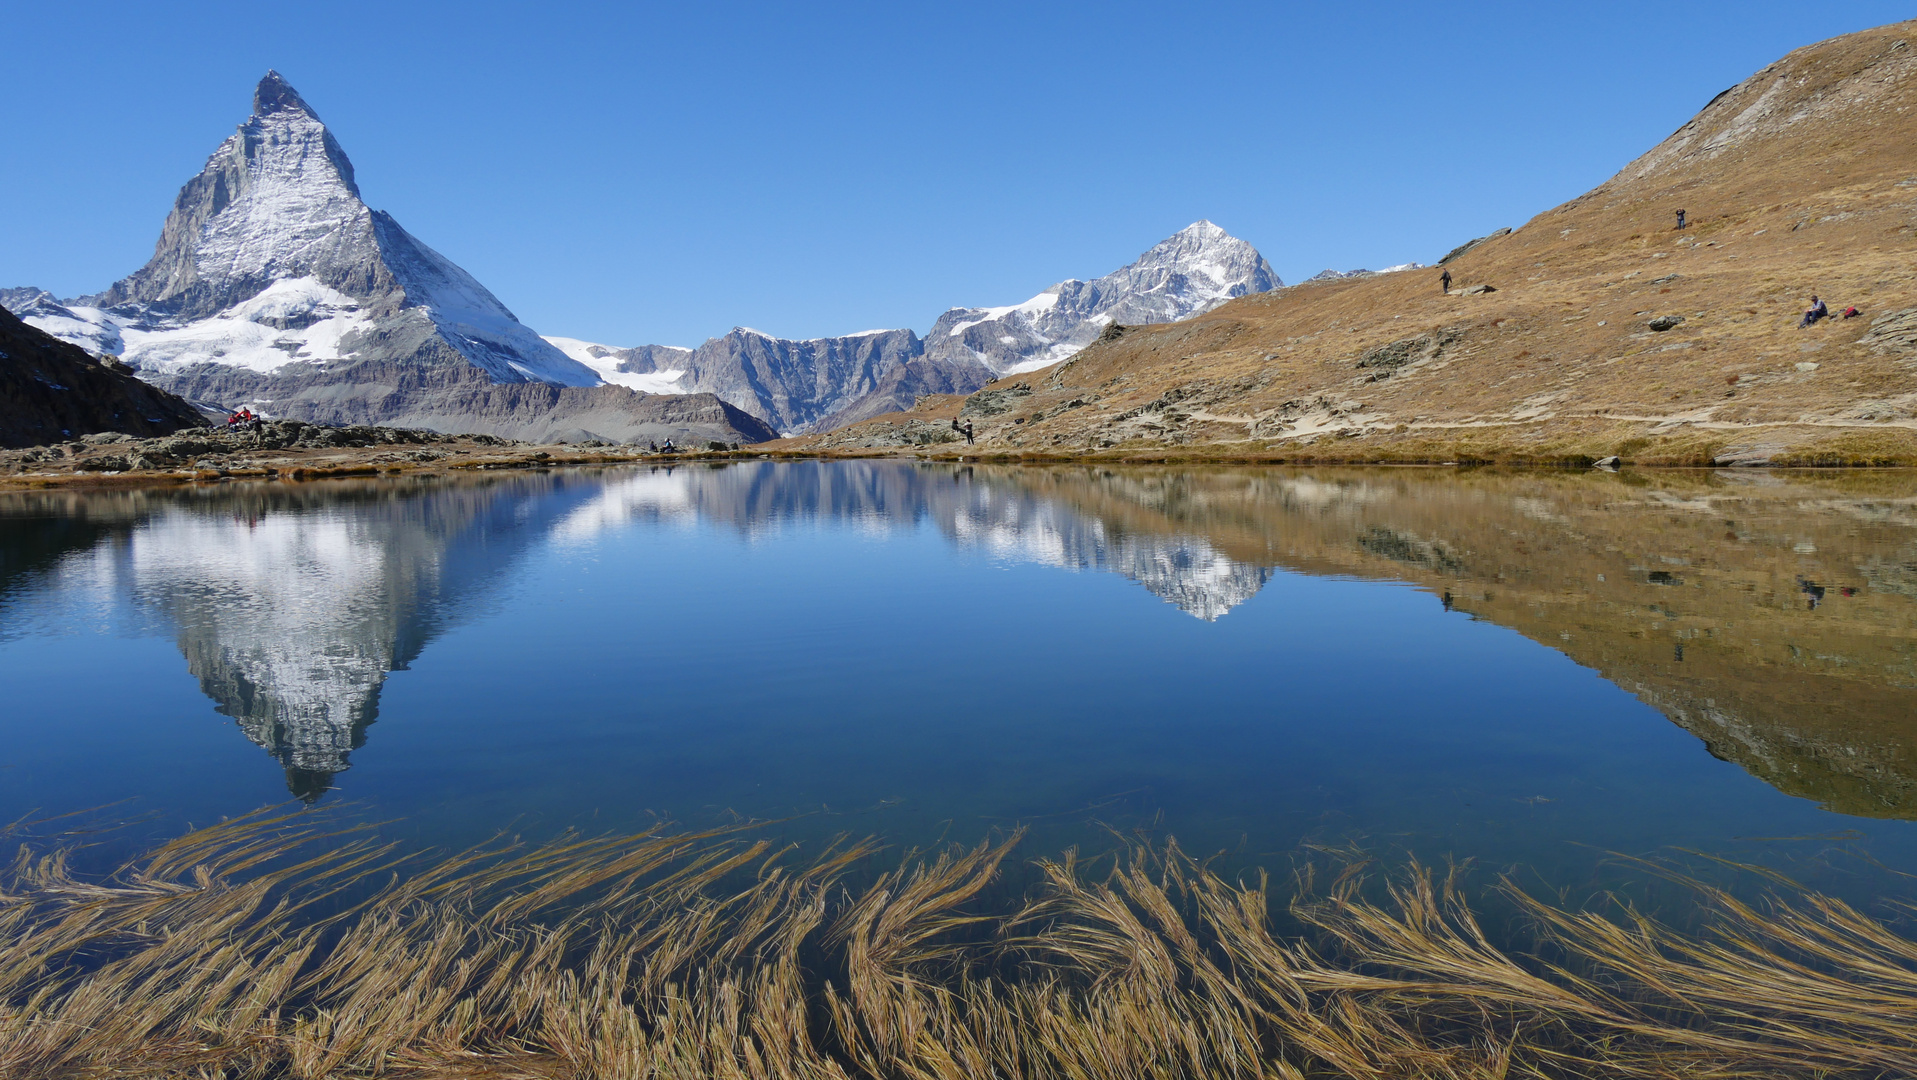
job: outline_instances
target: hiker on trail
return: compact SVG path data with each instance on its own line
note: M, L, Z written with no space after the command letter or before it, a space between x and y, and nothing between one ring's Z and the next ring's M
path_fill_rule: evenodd
M1679 208L1676 212L1676 224L1675 229L1680 232L1686 228L1686 211Z
M1450 291L1453 278L1449 270L1447 269L1441 273L1441 292L1448 295Z
M1799 328L1808 327L1813 325L1820 320L1828 317L1829 313L1826 304L1814 294L1811 299L1813 305L1805 312Z
M974 431L972 423L968 422L964 426L964 434L968 445L972 444L974 440Z

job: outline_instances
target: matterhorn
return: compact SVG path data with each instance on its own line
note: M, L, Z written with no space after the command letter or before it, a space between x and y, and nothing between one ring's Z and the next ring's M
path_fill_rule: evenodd
M97 295L62 301L33 288L0 291L0 301L32 325L98 353L118 356L149 382L213 409L248 405L258 412L325 423L374 423L535 439L761 441L775 434L760 420L707 394L656 396L613 385L530 330L472 276L362 201L350 160L317 114L277 72L269 72L255 90L252 114L180 191L149 263Z

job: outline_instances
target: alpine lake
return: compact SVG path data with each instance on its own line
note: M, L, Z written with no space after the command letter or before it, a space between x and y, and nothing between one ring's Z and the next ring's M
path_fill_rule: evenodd
M1002 466L894 461L744 462L483 475L0 494L0 684L5 687L0 813L20 834L82 831L76 862L106 868L148 842L266 807L364 822L420 848L457 849L495 837L745 826L804 848L843 834L877 837L893 854L1027 831L1019 850L1037 855L1164 837L1223 866L1284 868L1321 851L1485 866L1559 889L1627 887L1647 860L1764 867L1856 903L1917 894L1917 476L1902 472L1658 471Z

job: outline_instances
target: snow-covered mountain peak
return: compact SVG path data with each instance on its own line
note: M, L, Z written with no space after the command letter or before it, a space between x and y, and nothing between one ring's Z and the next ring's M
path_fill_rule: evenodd
M87 347L104 348L123 335L126 361L154 375L181 375L206 364L270 375L293 364L332 366L360 361L469 362L494 383L543 382L563 386L599 386L600 376L535 335L471 275L409 234L389 215L371 210L362 200L349 159L317 114L282 76L270 70L254 90L252 113L180 190L149 263L96 296L68 302L67 321L90 325L66 335ZM198 384L173 388L201 396L228 395L239 388ZM289 303L323 303L328 312L280 313ZM58 335L68 328L50 313L45 328Z
M1072 279L1056 284L1023 303L1001 307L955 308L943 314L926 339L926 355L938 360L972 360L1001 375L1031 370L1064 360L1093 341L1111 323L1138 324L1172 322L1205 312L1235 297L1276 289L1283 284L1255 247L1202 218L1153 246L1131 264L1090 282Z

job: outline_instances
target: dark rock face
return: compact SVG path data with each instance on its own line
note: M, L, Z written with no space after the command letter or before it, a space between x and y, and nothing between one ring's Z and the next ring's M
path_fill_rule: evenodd
M0 446L12 448L45 445L91 433L109 431L149 437L205 425L206 421L188 402L139 380L122 364L98 359L79 347L53 338L0 308Z
M777 338L744 328L735 328L730 334L706 341L687 358L681 384L690 390L708 391L767 420L786 434L813 430L823 420L876 390L908 362L923 355L923 342L912 330L886 330L857 335L801 341ZM900 391L909 407L912 393Z
M941 359L921 355L908 360L889 371L872 390L812 424L811 431L829 431L881 415L910 409L920 396L928 394L969 394L993 380L993 373L975 359L964 357Z

